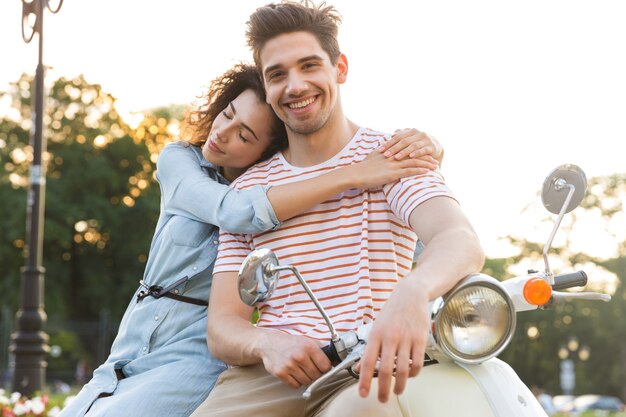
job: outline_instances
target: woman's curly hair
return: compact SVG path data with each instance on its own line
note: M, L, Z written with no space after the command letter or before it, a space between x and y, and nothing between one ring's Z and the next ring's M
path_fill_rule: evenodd
M201 101L196 107L188 112L183 123L182 133L189 137L188 142L193 145L201 147L206 141L211 130L213 122L224 109L244 91L251 90L255 93L261 103L265 103L265 93L263 85L256 68L252 65L240 63L212 81L206 93L199 97ZM260 161L265 160L277 152L287 148L287 136L285 127L281 120L271 111L272 116L271 141L269 147L262 153Z

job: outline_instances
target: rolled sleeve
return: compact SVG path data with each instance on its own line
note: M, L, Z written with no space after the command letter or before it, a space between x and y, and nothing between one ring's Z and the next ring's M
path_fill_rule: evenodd
M260 231L267 230L267 226L271 225L270 229L274 230L280 226L281 224L277 217L275 212L267 196L270 186L256 186L248 190L240 191L244 192L248 191L251 195L250 200L252 204L252 208L255 214L253 222L254 220L257 224L256 225ZM238 231L226 229L230 231L236 232Z
M432 171L427 174L411 177L407 177L388 184L383 187L389 205L396 216L404 220L406 224L410 224L410 216L412 212L417 206L430 199L436 197L448 197L454 199L452 193L445 183L443 178L439 172Z

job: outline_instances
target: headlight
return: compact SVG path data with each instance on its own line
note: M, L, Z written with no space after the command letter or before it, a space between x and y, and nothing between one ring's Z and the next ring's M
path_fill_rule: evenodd
M497 355L507 346L511 339L515 328L516 317L512 300L497 280L483 274L473 274L466 278L449 293L433 305L433 336L437 345L442 351L455 360L466 363L480 363Z

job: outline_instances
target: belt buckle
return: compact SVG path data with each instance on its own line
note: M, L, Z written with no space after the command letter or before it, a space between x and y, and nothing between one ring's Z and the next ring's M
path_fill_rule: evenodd
M157 285L148 286L143 280L140 280L140 286L145 289L139 292L137 296L137 303L147 296L151 296L157 299L162 297L173 289L186 282L190 279L186 276L175 282L169 286L165 288Z
M137 295L137 302L142 301L146 296L151 296L158 299L164 295L168 291L164 291L162 287L155 285L149 286L142 280L140 280L140 286L144 288L144 289L140 291Z

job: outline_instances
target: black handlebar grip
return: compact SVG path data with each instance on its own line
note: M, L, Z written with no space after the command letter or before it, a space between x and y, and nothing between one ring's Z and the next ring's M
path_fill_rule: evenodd
M587 281L587 276L585 272L581 270L573 273L568 273L556 275L554 278L554 285L551 287L555 290L560 290L575 287L582 287L586 285Z
M338 365L341 361L341 359L338 354L335 347L331 342L330 344L323 347L322 348L322 349L331 362L332 365L334 366Z

